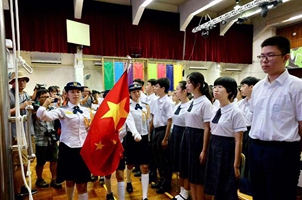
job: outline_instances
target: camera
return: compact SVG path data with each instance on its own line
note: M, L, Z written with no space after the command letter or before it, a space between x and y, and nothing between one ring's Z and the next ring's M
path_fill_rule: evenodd
M37 101L38 102L33 102L32 105L34 110L37 111L40 106L39 102Z
M39 84L37 83L35 87L35 89L39 90L42 89L46 89L47 85L48 84Z
M55 129L52 129L47 131L43 134L48 138L48 142L51 144L53 144L59 140L59 136L56 131Z

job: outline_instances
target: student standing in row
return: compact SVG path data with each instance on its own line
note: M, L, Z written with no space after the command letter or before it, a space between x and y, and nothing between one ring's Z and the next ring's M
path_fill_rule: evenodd
M43 105L37 111L37 117L44 121L54 121L55 119L59 119L61 123L61 132L59 150L57 172L57 182L60 183L66 180L66 191L68 200L73 200L74 186L76 185L79 200L88 200L87 183L91 177L90 172L80 154L80 152L87 135L87 130L89 126L90 116L90 109L80 105L81 96L84 89L79 82L69 82L64 88L67 94L69 101L67 105L50 111L46 110L51 103L51 99L46 99Z
M274 36L265 40L261 45L261 53L258 57L263 70L267 75L264 79L257 83L253 89L250 108L252 115L252 126L249 135L251 139L250 152L250 172L253 191L253 200L289 200L296 199L296 191L300 170L300 143L302 132L302 80L289 74L285 67L286 63L290 57L290 43L288 39L281 36Z
M184 179L185 189L187 191L186 185L189 181L190 186L191 196L193 200L205 200L204 187L205 165L208 145L210 136L210 128L209 123L211 118L212 110L211 96L209 92L209 88L208 84L204 81L204 77L201 73L197 72L193 72L187 76L186 89L193 95L193 99L187 111L186 118L186 127L182 139L180 147L181 151L180 156L180 177ZM188 199L188 193L185 191L176 199L180 200L184 199Z
M237 181L240 176L240 164L241 158L242 138L243 132L247 130L245 120L242 112L238 107L236 103L232 103L237 94L237 83L233 78L227 77L220 77L214 81L214 89L213 91L215 99L219 100L220 104L220 108L216 109L213 113L210 125L211 129L211 137L208 152L206 168L205 185L205 190L206 194L213 195L215 196L215 200L238 200L237 189Z
M158 193L163 193L167 191L171 190L171 178L168 159L168 141L172 124L172 118L174 105L171 99L167 95L170 84L169 79L165 78L159 78L156 82L155 89L155 93L160 97L156 100L151 108L152 119L150 123L150 132L152 132L154 127L154 133L152 136L151 142L153 153L158 170L160 175L160 180L153 186L158 189L155 191Z
M130 187L132 191L133 189L130 177L132 170L132 168L136 165L140 166L141 175L142 193L142 199L147 200L148 196L149 174L148 164L149 162L149 157L148 134L149 130L148 130L150 119L150 110L149 105L145 103L140 101L141 86L135 83L130 85L129 84L130 99L130 114L126 121L126 125L127 134L125 137L125 151L127 167L127 192Z
M240 108L244 115L246 121L247 131L246 130L243 134L242 147L242 152L245 156L246 165L245 168L245 172L244 177L247 178L248 178L249 174L249 157L248 150L250 141L249 140L249 132L251 128L251 121L248 120L246 116L249 113L250 101L254 85L260 80L254 77L250 76L243 79L240 84L241 85L240 90L241 95L245 97L245 98L237 102L239 108Z
M176 98L180 100L180 104L179 105L175 107L173 117L172 116L173 127L169 142L170 155L170 159L169 163L170 163L171 172L179 172L180 164L179 159L180 161L180 145L183 134L185 127L185 122L186 114L191 102L189 100L188 96L189 94L187 89L186 88L186 81L180 81L176 87L175 96ZM183 198L187 199L189 190L189 186L188 182L185 188L184 185L184 181L181 177L179 180L180 189L180 193L172 199L175 200L179 199L181 195Z

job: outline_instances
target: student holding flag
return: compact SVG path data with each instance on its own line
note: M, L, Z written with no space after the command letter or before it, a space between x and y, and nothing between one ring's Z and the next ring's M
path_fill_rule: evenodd
M51 103L51 98L46 99L42 107L41 105L37 111L37 117L44 121L52 121L59 119L61 123L61 132L59 150L57 170L57 182L60 183L66 180L66 191L68 200L73 200L74 186L76 185L79 200L88 200L87 183L91 179L90 172L80 154L81 149L87 136L87 129L89 128L90 114L90 109L79 105L84 87L78 82L69 82L64 88L67 94L69 101L66 105L50 111L46 110Z
M150 119L150 112L149 105L145 103L140 101L140 97L141 85L135 83L129 85L129 90L131 99L130 102L130 112L127 118L126 122L126 126L127 134L125 138L125 151L127 167L127 192L132 193L133 189L131 182L131 175L132 169L134 165L139 165L141 172L141 180L142 186L143 200L147 200L148 187L149 181L149 171L148 167L149 159L148 133L148 126Z

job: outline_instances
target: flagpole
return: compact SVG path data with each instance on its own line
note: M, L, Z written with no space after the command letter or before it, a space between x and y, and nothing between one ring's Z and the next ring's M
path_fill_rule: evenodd
M126 67L125 72L127 70L127 72L128 74L131 66L132 60L132 59L129 55L125 56L128 58L128 63L127 68Z

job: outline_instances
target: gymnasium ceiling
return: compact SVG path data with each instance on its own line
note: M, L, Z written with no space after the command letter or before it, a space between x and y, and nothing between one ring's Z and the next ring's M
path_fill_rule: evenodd
M222 32L229 28L234 23L236 23L238 18L248 16L244 22L244 23L257 24L264 27L269 26L279 27L294 23L301 22L302 18L286 22L290 18L300 15L302 16L302 0L219 0L154 0L146 6L142 5L149 0L95 0L95 1L132 6L132 22L134 25L138 25L145 9L159 10L169 12L180 13L180 30L185 31L187 26L194 16L207 17L207 19L217 19L223 16L227 13L230 13L235 10L234 7L236 3L247 9L231 17L227 18L226 23L221 29ZM265 18L260 16L260 13L249 16L249 14L260 8L259 5L265 1L270 2L280 2L277 6L269 10L268 14ZM81 18L83 2L89 0L74 0L75 18ZM212 6L208 6L215 1L220 1ZM252 4L257 5L249 9Z

